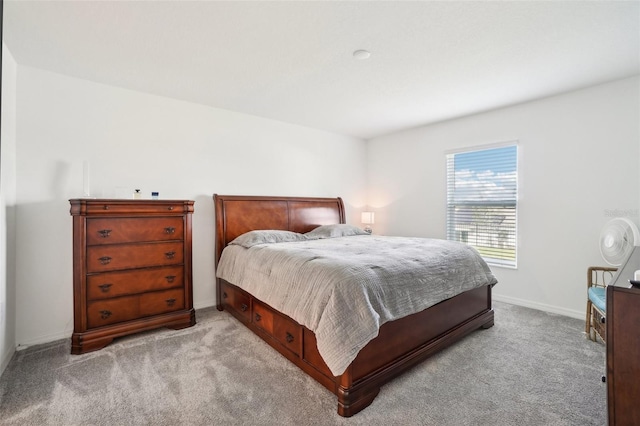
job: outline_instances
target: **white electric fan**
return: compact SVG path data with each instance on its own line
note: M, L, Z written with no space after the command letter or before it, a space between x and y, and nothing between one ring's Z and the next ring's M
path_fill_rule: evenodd
M640 245L640 232L634 222L626 218L620 217L611 220L605 224L600 236L600 251L605 261L612 266L620 266L632 251L635 245Z

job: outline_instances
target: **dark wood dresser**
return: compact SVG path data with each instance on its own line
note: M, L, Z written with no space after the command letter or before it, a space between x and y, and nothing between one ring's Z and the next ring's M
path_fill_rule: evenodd
M607 388L609 425L625 426L630 425L640 425L640 289L608 285L607 290L606 324L607 348Z
M183 200L71 199L71 212L73 220L73 258L74 332L72 336L71 354L79 354L103 348L115 338L137 332L162 327L178 329L195 325L192 291L192 225L193 201Z

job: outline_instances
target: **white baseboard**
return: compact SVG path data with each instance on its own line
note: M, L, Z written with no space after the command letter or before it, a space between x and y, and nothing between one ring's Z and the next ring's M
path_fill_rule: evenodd
M577 319L581 319L584 320L585 316L585 312L568 309L556 306L539 303L517 298L494 294L492 296L493 300L497 301L530 308L561 315ZM585 307L586 305L586 299L585 301Z
M584 319L584 312L572 310L551 305L543 304L522 299L495 294L492 295L493 300L497 301L530 308L578 319ZM42 336L19 343L16 349L10 349L6 355L2 358L0 366L0 375L9 362L15 350L20 350L22 350L34 345L49 343L58 340L70 338L73 332L72 329L61 332L48 335ZM216 306L216 299L208 299L194 304L195 310Z
M25 349L31 346L42 344L49 343L59 340L66 339L70 339L72 335L73 331L72 329L61 332L48 335L41 336L18 343L16 350L20 351Z
M217 304L215 299L208 299L210 300L199 301L198 303L194 303L194 309L198 310L199 309L207 308L209 307L216 306Z
M15 349L19 351L27 348L31 346L53 342L57 340L70 339L73 333L73 329L65 331L48 335L39 336L39 337L27 340L19 343ZM200 309L216 306L216 302L214 298L209 300L201 301L194 305L195 310Z

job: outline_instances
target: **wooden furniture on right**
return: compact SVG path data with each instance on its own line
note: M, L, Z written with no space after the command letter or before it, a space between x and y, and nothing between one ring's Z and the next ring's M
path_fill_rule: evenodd
M219 310L226 310L293 363L336 395L338 400L338 415L349 417L370 405L383 385L430 356L480 328L488 328L494 326L494 312L491 305L491 286L485 286L464 292L420 312L385 324L380 328L378 336L366 345L342 375L334 377L317 350L315 333L236 286L221 279L217 279L217 301ZM251 230L276 229L304 233L324 224L345 223L344 205L340 198L229 196L214 195L216 248L214 261L217 268L222 251L228 243L240 235Z
M622 426L640 425L640 289L609 285L607 289L607 319L606 323L607 333L607 388L609 425L617 425Z

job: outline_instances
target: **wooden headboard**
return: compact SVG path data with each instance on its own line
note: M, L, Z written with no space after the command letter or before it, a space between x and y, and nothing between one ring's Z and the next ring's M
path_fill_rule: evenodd
M215 224L215 267L225 246L239 235L253 230L272 229L305 233L321 225L341 223L345 223L345 214L343 200L338 198L287 197L253 196L223 195L214 194Z
M215 263L216 269L223 250L227 244L240 235L253 230L274 229L305 233L321 225L345 223L345 214L343 200L339 198L283 197L222 195L214 194L215 226ZM222 310L219 278L216 280L217 309Z

